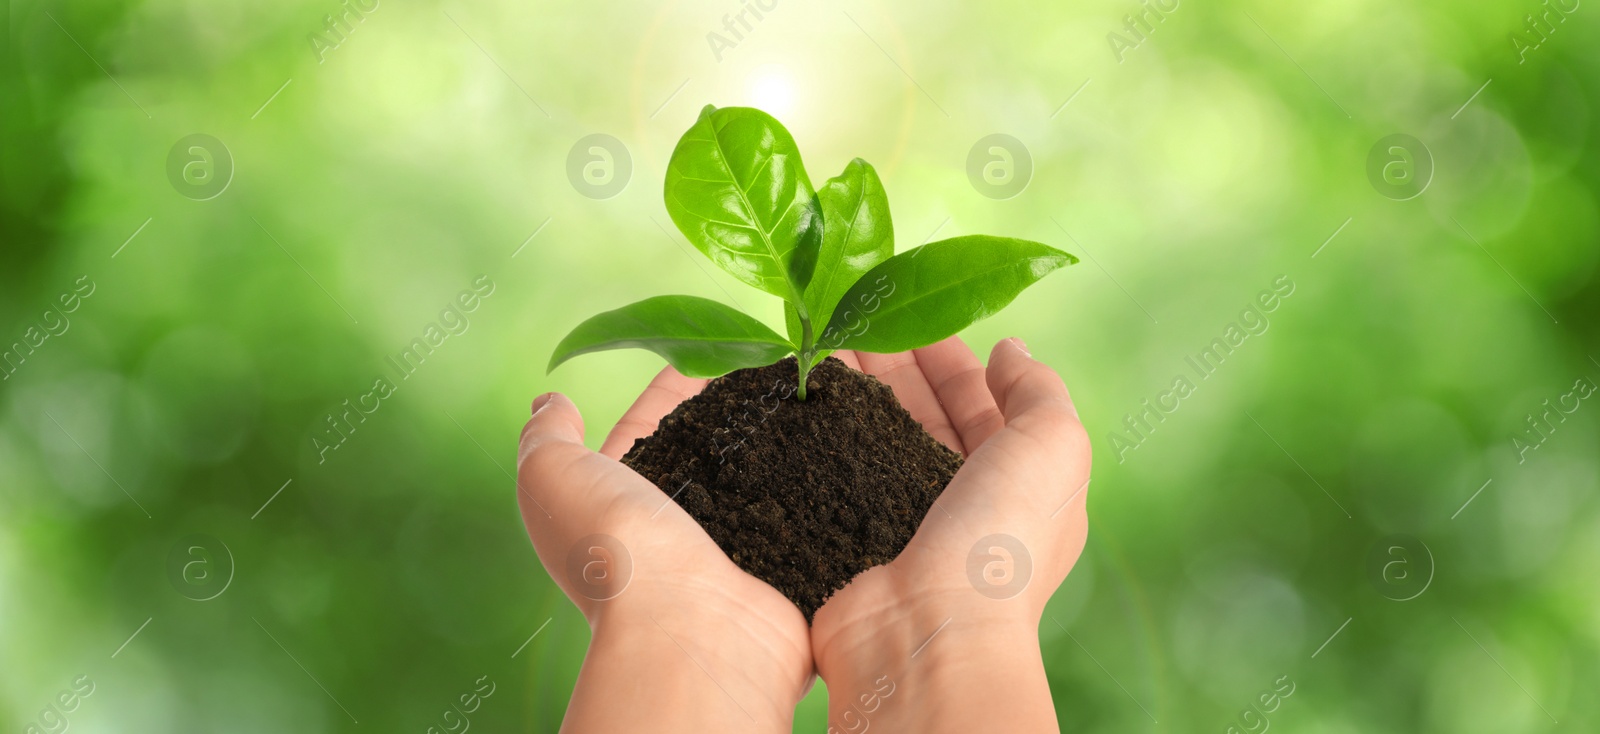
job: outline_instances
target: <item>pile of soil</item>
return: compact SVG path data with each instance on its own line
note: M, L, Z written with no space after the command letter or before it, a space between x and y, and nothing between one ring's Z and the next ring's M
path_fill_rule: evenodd
M809 375L806 401L795 398L797 363L791 358L770 366L737 371L714 380L664 418L653 435L637 440L622 461L658 486L688 512L735 563L793 600L809 622L828 597L865 569L890 562L901 552L959 467L963 458L927 433L898 402L889 387L831 357L823 361Z

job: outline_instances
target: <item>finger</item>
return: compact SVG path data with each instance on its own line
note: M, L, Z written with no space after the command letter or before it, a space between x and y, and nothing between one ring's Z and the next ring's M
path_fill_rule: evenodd
M560 393L547 393L533 402L533 414L523 430L519 447L517 485L519 499L530 533L547 521L559 517L569 520L592 514L580 508L588 493L574 490L594 485L594 475L603 474L604 468L596 463L613 464L587 449L583 443L584 425L576 405Z
M879 354L860 352L858 356L864 371L890 386L902 406L933 436L956 452L965 454L964 446L913 354L909 352L893 354Z
M531 418L523 429L519 449L519 463L540 444L553 441L582 444L585 428L581 415L576 406L570 399L558 392L551 392L537 396L531 406Z
M708 381L686 377L669 365L657 375L613 428L602 446L600 453L614 459L620 459L633 445L636 440L654 433L661 419L677 407L680 403L701 391Z
M1091 465L1090 443L1061 378L1047 366L1033 359L1019 339L1006 339L994 346L986 372L986 383L1006 424L972 452L967 461L940 499L958 517L988 515L992 517L1052 521L1069 512L1080 512Z
M986 383L1008 427L1050 429L1081 429L1076 410L1065 385L1059 376L1047 366L1033 359L1020 339L1010 338L995 344L986 373Z
M969 451L974 450L1004 425L1003 417L986 383L986 373L983 365L959 337L952 337L913 352L917 362L963 444Z

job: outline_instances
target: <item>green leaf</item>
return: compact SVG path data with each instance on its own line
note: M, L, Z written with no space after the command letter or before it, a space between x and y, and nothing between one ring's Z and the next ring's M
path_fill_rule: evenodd
M854 349L878 353L901 352L935 343L1007 306L1021 291L1055 269L1078 261L1075 257L1042 244L1025 240L979 235L944 240L908 250L877 265L849 289L839 303L818 342L821 349Z
M690 377L711 378L738 369L763 366L774 363L794 351L794 347L759 321L723 304L703 298L687 296L658 296L594 316L580 324L560 342L553 353L547 372L573 357L590 352L626 348L643 348L659 354L682 373Z
M674 150L666 172L665 201L668 213L690 242L714 262L740 280L794 303L801 303L804 290L811 279L822 237L822 221L813 188L806 174L795 141L777 120L755 108L718 108L708 105Z
M790 342L799 345L803 343L804 333L798 310L794 304L786 301L783 307L786 329Z
M817 193L823 217L823 236L813 277L804 294L805 306L815 324L826 324L839 300L866 272L894 255L893 232L887 195L874 169L864 160L857 158L849 163L841 174L829 180Z

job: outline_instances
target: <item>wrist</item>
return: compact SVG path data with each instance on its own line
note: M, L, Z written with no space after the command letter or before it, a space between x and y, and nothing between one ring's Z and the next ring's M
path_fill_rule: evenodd
M886 730L929 731L1055 731L1056 724L1039 645L1037 616L1022 605L981 599L977 603L953 593L941 603L939 597L879 610L874 617L885 621L864 630L860 624L846 624L840 635L817 653L818 672L829 688L829 732L858 733L875 722ZM996 701L1005 701L1004 711L997 711Z
M736 607L720 606L716 612L707 611L714 605L648 604L640 595L625 601L626 594L605 604L607 608L592 619L593 636L584 667L639 670L638 687L664 703L651 714L643 731L703 730L708 716L726 724L725 730L790 732L795 708L810 687L812 671L804 641L796 643L754 615L740 613Z

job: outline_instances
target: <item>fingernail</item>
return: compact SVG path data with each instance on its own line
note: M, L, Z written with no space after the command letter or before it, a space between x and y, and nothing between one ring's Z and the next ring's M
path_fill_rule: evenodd
M1031 358L1031 353L1023 340L1017 337L1012 337L1008 339L1011 342L1027 356Z
M536 415L551 401L555 394L554 392L548 392L535 398L531 405L532 414Z

